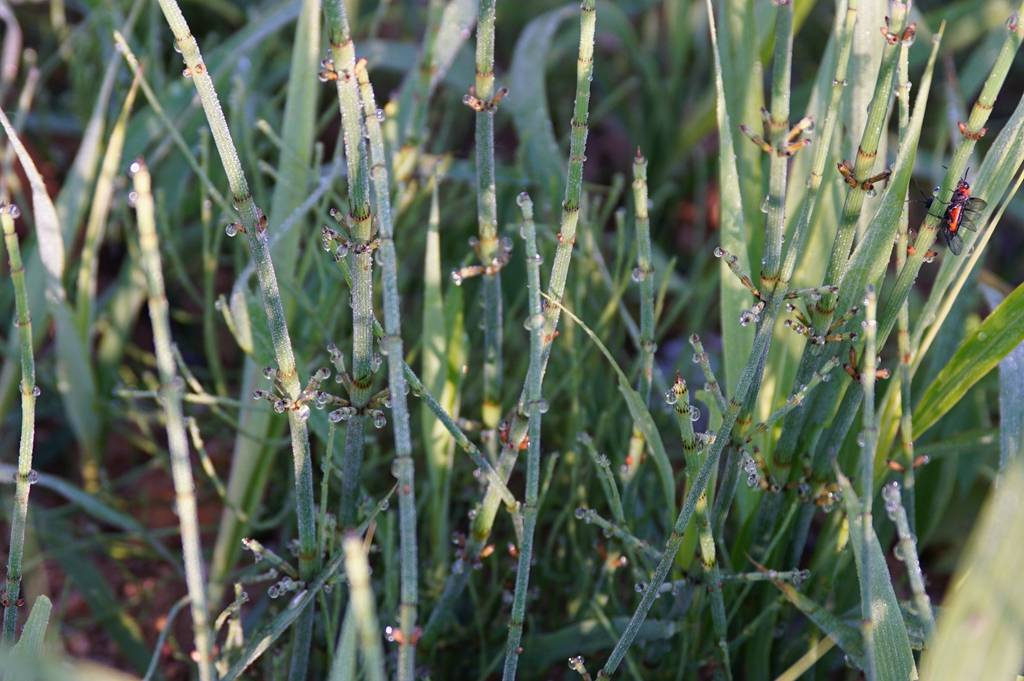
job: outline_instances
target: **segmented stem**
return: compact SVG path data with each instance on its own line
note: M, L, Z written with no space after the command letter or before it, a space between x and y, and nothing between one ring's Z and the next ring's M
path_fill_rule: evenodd
M875 391L877 356L876 348L877 332L876 312L877 300L873 286L869 286L865 295L865 319L863 324L865 331L865 347L859 368L864 397L863 416L863 429L857 442L861 445L860 454L859 474L861 505L861 537L855 539L861 542L863 561L858 573L861 595L861 626L864 644L865 675L868 681L874 681L876 675L874 649L874 631L871 590L871 570L868 557L873 531L871 510L874 493L874 461L878 438L874 399Z
M547 297L560 302L564 293L578 224L590 97L590 87L593 70L593 51L596 26L596 0L583 0L581 7L581 32L579 45L575 101L571 126L570 151L564 200L562 206L558 244L548 284ZM489 485L477 512L466 548L466 557L474 559L483 548L490 534L501 499L500 491L493 485ZM440 632L456 599L466 585L469 575L463 564L457 562L432 613L424 634L425 641L429 641ZM519 445L528 434L527 416L521 405L526 401L525 385L519 401L520 406L511 421L507 443L503 444L497 468L503 479L508 480L518 457ZM556 332L561 310L559 305L549 305L545 310L544 345L541 370L542 381Z
M289 399L294 400L300 396L301 387L274 266L270 255L269 240L262 215L254 202L235 146L209 72L204 62L197 42L192 34L176 0L160 0L160 6L172 32L198 94L214 139L230 188L234 204L246 233L250 255L254 262L265 314L268 321L280 382ZM301 577L308 582L313 579L319 562L316 534L312 467L306 417L308 411L293 409L288 412L296 495L296 510L300 548L299 557ZM292 670L305 670L310 647L313 611L312 605L302 616L292 653Z
M29 497L33 474L32 467L35 427L36 383L32 325L23 263L14 221L20 210L12 204L0 205L0 218L14 291L17 333L20 347L22 413L13 511L11 518L11 526L4 606L2 644L6 648L15 643L22 574L22 566Z
M216 678L213 662L212 645L196 498L182 405L182 384L177 375L170 329L169 310L163 279L150 175L143 161L135 160L131 167L139 234L139 244L148 283L148 305L154 340L157 367L161 384L160 395L166 418L166 426L173 482L175 490L175 505L180 527L186 580L192 616L200 680L209 681Z
M726 678L731 680L732 676L727 638L727 622L722 590L722 581L717 560L715 542L709 516L710 505L707 492L702 490L696 503L695 512L697 522L699 547L711 602L712 623L721 655ZM675 401L674 408L680 433L687 473L692 485L700 471L700 457L705 447L694 432L689 393L685 380L677 376L675 383L671 389Z
M529 315L527 321L530 337L530 357L526 385L526 409L528 413L528 445L522 541L519 549L514 594L510 617L503 677L503 681L515 680L524 621L531 565L533 558L533 542L538 513L541 445L541 417L546 408L542 399L543 330L544 324L541 301L540 265L541 257L538 252L532 202L525 192L519 195L518 202L523 214L523 228L525 243Z
M359 472L362 464L366 421L364 410L372 396L373 378L373 255L370 245L373 235L373 218L370 200L369 175L363 120L356 77L355 48L343 0L328 0L324 5L330 49L337 74L336 86L341 118L348 183L349 225L352 244L347 257L351 274L351 296L353 327L351 402L358 412L347 421L346 439L342 463L342 482L339 519L343 528L350 529L357 523L356 510L359 487Z
M858 183L875 174L879 143L884 127L895 82L896 67L901 48L899 43L883 39L882 60L876 88L869 106L867 119L853 166L853 177ZM824 281L836 283L841 281L847 269L858 222L868 190L859 184L855 186L848 186L841 217L831 253ZM837 298L834 294L825 294L818 302L812 311L813 322L816 329L827 326L835 310ZM890 4L889 31L898 36L903 32L906 19L907 5L899 0L892 0Z
M375 98L364 59L355 66L363 105L364 119L370 144L371 171L380 236L380 251L383 285L383 297L385 334L380 343L388 362L388 379L396 454L394 473L398 483L400 552L400 622L402 634L399 652L399 679L412 680L415 676L416 621L418 604L418 547L416 533L415 476L407 401L399 296L387 160Z
M782 152L786 145L789 130L794 2L788 0L776 3L775 52L773 60L772 94L770 115L768 125L771 141L768 210L761 277L762 285L769 291L774 290L779 280L783 239L785 231L785 203L788 174L789 156Z
M494 147L494 118L499 98L494 87L494 55L496 0L481 0L478 9L475 83L472 94L477 100L475 119L475 148L478 227L478 254L481 264L486 268L499 253ZM501 276L500 270L483 274L484 353L482 422L485 429L491 433L485 444L493 457L498 451L498 441L494 434L501 419L503 302L501 291Z

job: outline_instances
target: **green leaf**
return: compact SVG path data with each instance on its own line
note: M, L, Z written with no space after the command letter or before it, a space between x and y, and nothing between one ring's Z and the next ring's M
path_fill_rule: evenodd
M708 6L714 50L715 78L717 97L717 116L720 142L719 161L719 179L721 187L721 246L735 256L742 270L750 273L744 212L736 164L736 156L732 132L733 128L727 107L721 53L723 48L718 42L710 0ZM753 305L752 296L729 269L723 258L720 264L720 302L723 331L723 347L726 394L731 394L736 385L753 345L754 330L751 326L744 327L737 324L742 310Z
M934 681L968 679L1011 679L1019 672L1024 653L1024 584L1019 578L1019 568L1024 562L1024 543L1019 541L1020 529L1024 524L1024 466L1019 461L1008 469L999 487L993 492L969 541L965 556L946 596L934 640L930 642L922 660L922 678Z
M919 436L941 419L949 410L953 408L972 386L998 365L1000 361L1024 341L1024 285L1020 285L1008 296L961 345L925 392L914 412L914 426L915 436Z
M878 679L893 680L907 680L917 678L909 637L895 593L884 555L873 528L870 528L868 556L863 555L862 543L859 539L864 531L861 516L861 503L848 479L840 473L838 478L842 491L842 497L846 508L850 538L857 538L849 542L853 549L858 572L865 569L870 570L872 622L874 633L874 656Z
M22 656L28 659L38 658L42 653L42 648L52 608L52 604L49 598L43 594L36 598L18 641L12 650L12 654Z

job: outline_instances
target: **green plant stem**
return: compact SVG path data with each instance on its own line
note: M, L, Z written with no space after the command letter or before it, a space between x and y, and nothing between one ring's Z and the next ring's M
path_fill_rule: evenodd
M408 363L403 362L403 369L406 381L414 396L420 398L434 415L439 423L446 429L459 447L468 454L473 462L485 475L489 484L495 486L497 493L510 512L515 512L518 506L518 502L502 477L484 456L480 450L469 438L456 421L430 392ZM375 318L373 324L373 333L379 341L385 338L385 330ZM347 266L342 268L345 280L351 282L351 276Z
M478 229L478 255L481 263L487 268L498 257L500 246L498 236L494 148L494 118L498 100L494 86L494 55L496 0L481 0L478 9L475 82L472 94L479 100L475 117L475 140ZM482 423L488 434L485 445L493 458L498 452L498 441L496 430L501 419L503 302L501 288L500 267L492 273L485 273L483 277L484 352Z
M641 342L641 370L638 391L645 403L649 402L653 378L654 355L656 351L655 336L654 301L654 276L648 208L647 162L638 149L633 165L633 189L638 256L637 271L634 277L639 279L641 295L641 319L640 324Z
M694 510L697 522L700 554L710 596L713 628L721 654L726 679L731 679L732 675L727 638L727 624L722 589L722 581L717 560L715 542L709 517L710 505L707 492L703 490L698 499ZM691 405L687 385L681 376L677 376L675 383L670 390L686 463L687 477L694 482L700 470L700 456L704 447L694 431Z
M899 41L893 42L885 40L877 85L869 107L867 120L857 152L853 170L854 177L859 182L873 175L877 160L879 142L884 128L894 87L898 60L901 50ZM847 187L846 197L824 280L825 284L836 284L842 281L848 266L852 246L867 191L861 186ZM827 326L835 311L837 300L836 294L826 293L819 300L812 311L812 319L815 329L819 333ZM887 30L898 36L903 32L906 20L907 5L899 0L891 0L890 5L890 16Z
M586 523L595 525L608 535L612 536L622 541L628 551L638 551L654 561L660 560L662 554L647 542L637 537L628 530L623 523L609 521L601 516L597 511L591 508L581 507L576 509L576 517Z
M930 641L935 631L935 620L929 597L925 589L925 579L920 563L916 542L906 508L902 502L899 484L895 481L883 487L882 493L887 514L895 524L898 537L896 557L905 563L914 603L917 614L924 621L926 641Z
M288 398L294 402L299 398L301 387L276 275L270 253L268 236L261 222L261 213L255 205L208 69L203 62L199 47L188 26L176 0L160 0L160 5L198 93L226 174L233 200L246 234L250 255L255 264L264 309L268 322L277 365L277 375ZM312 467L306 418L309 409L289 409L288 418L291 438L299 544L300 575L307 583L315 576L319 561L317 553ZM314 609L312 605L302 615L292 649L292 672L304 672L310 650Z
M402 637L399 653L398 679L410 681L415 678L416 623L418 603L418 548L416 532L415 470L413 461L405 376L397 266L390 199L390 187L384 143L374 95L364 60L360 60L356 67L356 78L359 85L370 149L370 159L380 238L379 250L381 258L385 334L380 343L388 364L388 379L396 454L394 473L398 483L400 552L400 621Z
M212 645L195 490L182 407L182 385L176 371L170 328L169 309L164 284L149 171L142 160L136 160L131 166L139 233L139 244L148 281L148 302L161 387L160 392L166 420L166 426L175 496L176 513L179 520L186 579L192 616L200 680L207 681L217 678L213 664Z
M526 385L526 409L528 413L528 445L522 541L519 550L513 599L510 616L503 674L503 681L515 681L525 615L531 565L533 558L533 542L538 513L541 447L541 417L546 408L542 399L543 330L545 322L541 307L540 257L538 253L532 201L524 191L517 200L523 214L528 296L528 312L527 325L530 336L530 357Z
M355 48L344 3L340 0L328 0L324 5L329 43L337 76L336 82L348 176L349 226L352 242L347 258L351 274L351 294L353 323L352 374L353 386L349 398L358 413L347 421L346 439L342 463L342 484L340 504L340 520L342 528L351 529L357 522L356 511L359 486L359 473L363 456L365 421L364 411L372 395L373 373L373 282L372 278L373 254L370 245L373 235L373 219L370 198L367 155L355 68Z
M872 515L872 504L874 493L874 461L878 438L878 431L875 415L875 392L877 357L876 346L877 324L876 320L877 298L873 287L869 285L864 299L865 309L864 329L865 345L859 368L864 397L863 416L863 430L858 439L860 447L859 479L860 485L862 535L852 540L861 542L862 554L865 558L858 573L861 595L861 627L864 646L865 674L868 681L873 681L876 677L874 645L874 629L872 608L871 573L868 556L873 534Z
M816 224L823 204L820 200L822 182L839 114L840 104L846 85L857 15L857 0L849 0L840 36L838 52L829 100L824 120L817 138L806 194L797 218L796 234L808 234L810 225ZM793 413L785 419L783 431L773 453L773 465L779 467L789 467L795 452L798 436L806 415L806 409ZM805 237L798 241L795 237L786 252L788 258L794 258L805 250ZM810 367L810 360L801 359L801 368L805 369Z
M616 480L611 468L611 463L607 456L600 454L594 445L592 438L586 433L581 433L576 437L589 454L597 472L600 483L610 507L615 522L625 526L626 520L623 505Z
M906 514L911 528L915 527L915 478L911 388L913 352L911 348L909 327L910 323L909 300L904 300L898 316L899 383L901 410L899 427L903 457L903 479L908 510ZM910 86L908 68L909 45L902 45L897 72L897 95L899 106L898 122L899 126L899 145L903 145L910 120ZM901 214L896 245L896 266L898 272L906 262L909 243L909 213L905 207Z
M785 230L785 204L788 174L789 156L783 151L789 130L794 2L787 0L776 5L775 52L773 60L772 93L770 116L768 126L771 141L768 210L761 277L762 283L767 290L773 290L777 284L782 263L782 249Z
M591 80L593 72L593 51L596 26L596 0L582 0L575 100L571 125L570 150L564 199L562 205L558 243L547 289L549 299L560 302L564 294L578 222L582 192L582 174L585 156ZM440 632L456 599L464 589L469 577L464 561L456 561L424 632L424 642L430 642ZM494 485L489 485L477 512L464 554L472 561L482 550L490 534L502 495ZM528 433L527 416L521 406L525 399L525 389L511 423L507 444L503 445L497 467L499 473L507 482L518 458L519 446ZM545 309L544 345L541 375L543 379L562 308L556 304Z
M33 475L32 466L35 428L36 382L31 318L23 264L13 219L21 212L12 204L0 205L0 220L15 294L16 324L20 347L21 379L21 402L22 410L15 492L11 526L4 606L2 644L6 648L15 643L22 573L22 566L30 489Z
M689 339L690 344L694 351L694 356L695 360L699 365L706 382L705 388L711 395L720 412L724 413L728 406L727 401L724 395L721 384L717 380L710 363L710 357L705 351L701 340L698 334L692 334Z
M641 313L639 350L641 367L637 385L638 392L645 405L649 403L653 377L654 354L656 350L654 308L654 277L648 208L647 162L638 147L633 166L633 188L637 252L637 265L632 274L634 281L639 281ZM640 426L634 422L629 443L627 481L632 481L641 464L644 445L644 439Z

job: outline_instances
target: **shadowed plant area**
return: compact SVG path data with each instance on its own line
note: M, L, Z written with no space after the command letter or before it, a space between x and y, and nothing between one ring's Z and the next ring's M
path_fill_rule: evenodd
M1024 547L1024 270L1020 263L1024 164L1024 1L964 0L915 4L894 0L317 0L0 0L0 218L4 256L0 271L0 547L5 563L0 680L287 681L558 679L955 681L1018 679L1024 672Z

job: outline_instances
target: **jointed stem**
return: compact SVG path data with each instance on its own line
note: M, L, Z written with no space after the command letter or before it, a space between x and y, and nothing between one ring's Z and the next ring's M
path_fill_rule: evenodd
M400 610L401 640L398 679L411 681L415 676L415 647L418 637L415 632L418 602L418 568L416 523L415 480L406 392L404 352L401 331L400 307L387 160L375 99L364 60L360 60L356 67L356 77L359 84L365 123L370 144L371 169L380 235L380 250L382 271L385 332L380 344L387 357L389 393L391 404L396 455L395 464L399 500L400 568Z
M328 35L334 66L337 71L336 85L340 110L348 180L349 226L353 243L347 256L352 279L351 292L353 326L352 377L353 385L349 399L358 412L348 420L342 465L343 471L339 519L343 528L350 529L357 523L356 509L359 486L359 470L362 462L365 424L365 409L372 395L373 373L373 281L372 277L373 257L369 244L373 237L367 157L360 102L355 70L355 49L344 4L339 0L324 3Z
M593 50L596 25L596 0L583 0L581 7L581 26L576 85L576 95L571 126L570 153L557 247L546 294L555 301L560 301L564 293L577 228L582 190L582 175L586 142L590 95L590 84L593 71ZM466 557L471 561L476 558L488 539L501 499L500 491L493 485L489 485L476 516L466 548ZM466 585L469 576L464 561L456 564L432 613L423 637L428 641L439 633L455 600ZM517 460L520 444L528 434L527 414L522 406L526 399L524 390L519 402L520 406L512 420L507 441L503 445L497 466L499 474L507 480ZM544 312L545 320L541 374L542 380L556 332L561 309L560 305L549 305Z
M515 679L525 614L531 564L533 557L533 538L537 521L540 471L541 429L541 416L544 410L541 393L544 318L541 305L540 258L538 253L532 203L526 192L520 194L518 202L522 210L525 237L529 308L528 326L530 330L530 360L526 384L526 410L528 414L528 446L523 533L518 559L514 594L509 625L503 681L511 681Z
M700 552L707 582L707 588L710 595L713 626L722 657L722 661L727 680L732 678L727 639L727 624L722 589L722 581L716 555L715 542L709 517L710 505L707 492L702 490L695 507L695 514L697 520ZM671 390L675 400L674 407L681 438L688 477L692 480L696 478L700 469L700 456L704 448L694 431L688 390L685 381L678 376Z
M869 566L869 549L873 532L871 511L872 507L874 483L874 458L878 440L878 434L874 404L876 373L876 315L877 301L874 287L868 287L865 299L865 347L860 368L860 373L864 396L863 421L863 431L860 436L861 442L859 481L861 485L860 494L862 507L861 520L862 537L853 539L861 541L862 568L857 572L860 579L862 630L864 645L865 674L868 681L873 681L876 677L874 650L874 631L871 589L871 570Z
M853 178L859 182L872 175L876 166L879 142L884 126L895 81L896 67L901 48L899 41L893 42L884 39L884 44L877 88L870 103L866 123L853 167ZM824 280L827 283L839 283L846 271L859 217L868 191L860 184L848 186L842 214ZM812 313L813 320L816 330L827 326L835 310L836 295L827 293L820 298ZM889 31L896 35L902 34L906 19L907 5L901 1L895 0L890 3Z
M148 281L148 305L153 331L157 365L161 383L160 395L166 417L166 425L173 480L176 493L175 503L180 525L186 579L192 615L200 679L206 681L216 678L213 662L212 645L196 499L181 400L182 388L176 372L170 327L168 304L164 287L154 209L150 175L144 163L138 159L132 165L139 233L139 241Z
M34 440L36 392L35 369L31 316L29 308L24 268L14 221L21 211L12 204L0 205L0 223L8 256L10 273L15 293L16 323L20 345L22 418L19 445L14 505L11 522L11 529L4 602L2 645L6 648L15 643L22 574L22 565L30 488L33 474L32 467Z
M212 80L202 58L198 44L191 32L176 0L160 0L160 6L171 29L197 91L213 135L214 141L227 177L233 200L246 234L250 254L254 262L274 349L278 377L287 396L293 401L300 396L301 387L274 267L270 254L269 241L263 216L254 202ZM296 510L298 525L300 574L308 583L315 575L318 564L311 457L305 411L299 409L289 410L288 417L291 438L296 495ZM304 670L309 652L313 610L311 606L303 615L297 630L306 632L299 635L293 648L292 669Z
M475 83L472 94L477 100L475 139L478 224L478 255L482 265L486 268L499 252L494 155L494 119L497 101L494 85L494 55L496 0L481 0L478 10ZM489 435L486 443L492 457L497 453L498 441L495 432L501 418L502 350L502 309L500 270L483 276L484 352L482 422Z

